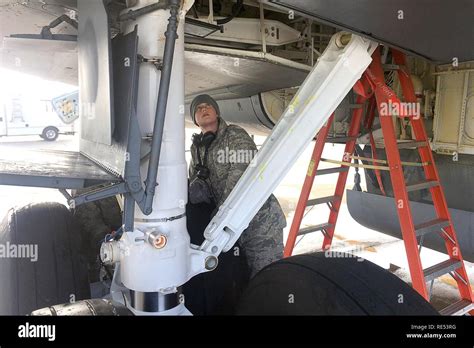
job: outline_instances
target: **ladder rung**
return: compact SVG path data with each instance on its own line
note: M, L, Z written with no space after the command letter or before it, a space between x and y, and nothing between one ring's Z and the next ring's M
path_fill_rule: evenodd
M456 302L448 306L440 311L440 314L449 316L454 315L463 315L468 312L472 309L474 308L474 303L470 302L469 300L463 299L461 300Z
M317 170L315 175L319 176L320 175L333 174L331 173L345 172L349 170L349 167L333 167L335 168L330 168Z
M308 200L306 206L312 206L320 204L332 202L340 199L340 197L338 196L332 195L334 196L330 196L313 199Z
M410 141L406 142L399 142L397 145L398 149L414 148L424 147L427 146L427 142L425 141Z
M328 143L345 143L349 141L355 140L358 138L354 136L351 137L339 137L327 138L326 141Z
M425 281L428 282L457 269L462 266L462 262L458 260L454 259L450 259L430 267L424 270Z
M397 144L398 149L415 148L427 146L429 144L425 141L398 141ZM380 149L385 148L385 143L382 141L380 141L375 143L375 147Z
M411 192L413 191L425 189L433 187L439 186L439 185L438 181L432 180L426 180L428 181L423 181L415 182L406 186L406 188L407 192Z
M400 65L396 64L382 64L382 67L384 71L391 71L398 70L400 69Z
M416 237L420 236L433 232L440 232L442 228L444 228L450 226L450 224L449 220L443 219L435 219L416 225L415 224Z
M383 141L375 141L375 147L379 149L381 149L385 148L385 145Z
M324 223L322 224L316 225L307 227L300 230L299 229L298 235L302 235L318 231L323 230L325 229L333 226L333 224L328 223Z

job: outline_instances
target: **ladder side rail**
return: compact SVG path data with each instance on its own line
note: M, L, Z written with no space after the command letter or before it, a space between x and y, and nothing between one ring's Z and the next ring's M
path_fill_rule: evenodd
M331 226L327 228L322 245L323 250L330 248L332 241L340 208L342 201L349 171L345 171L339 173L334 196L340 197L333 202L329 216L328 222ZM354 108L348 135L351 140L346 143L342 161L350 163L351 161L351 156L354 152L357 139L360 131L360 127L364 111L363 107L355 109ZM362 95L357 95L356 104L363 105L367 99L367 97Z
M373 55L373 60L366 73L374 84L380 123L381 123L387 157L390 168L390 176L402 234L407 254L408 261L413 287L417 291L427 300L429 300L421 261L418 250L418 243L416 237L404 175L396 140L394 127L391 115L384 115L383 103L395 103L399 101L394 92L385 84L380 55L380 49L376 49Z
M434 157L430 147L421 113L417 118L410 117L411 125L417 141L426 141L426 146L417 148L422 162L429 162L429 165L424 166L425 175L428 180L434 180L438 182L440 186L430 188L437 217L449 221L450 225L444 228L445 232L452 238L448 238L442 234L449 257L461 261L463 260L460 248L453 225L442 187L440 181L439 175L434 161ZM406 63L406 57L401 51L391 50L395 63L399 65L398 74L404 98L408 102L417 103L417 99L414 90L413 84ZM462 298L473 302L474 298L469 283L467 274L464 263L462 262L461 267L456 270L462 278L467 282L467 286L462 280L457 277L455 278Z
M316 172L318 168L328 133L334 118L334 114L332 114L325 126L322 127L317 136L315 145L311 157L301 192L296 208L286 244L284 250L284 257L288 257L292 255L297 236L300 229L305 210L313 185Z

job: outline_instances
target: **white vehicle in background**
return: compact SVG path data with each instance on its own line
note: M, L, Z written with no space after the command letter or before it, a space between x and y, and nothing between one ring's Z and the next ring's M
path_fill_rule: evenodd
M58 138L59 134L74 134L76 131L74 122L78 117L78 109L77 105L78 95L78 91L49 100L26 100L20 97L14 98L7 100L2 100L0 104L0 137L5 136L38 135L46 141L54 141Z

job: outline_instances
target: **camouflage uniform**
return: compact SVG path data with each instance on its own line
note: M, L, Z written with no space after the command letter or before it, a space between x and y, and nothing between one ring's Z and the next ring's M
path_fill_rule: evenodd
M89 276L91 282L99 281L99 274L102 266L98 256L101 245L106 235L119 228L122 224L121 210L115 197L110 197L104 199L79 205L73 211L74 220L78 225L81 230L82 241L81 250L88 260ZM89 192L90 188L76 190L72 195L75 196Z
M255 154L257 150L256 145L244 129L235 125L227 125L223 119L219 118L219 124L216 138L208 148L207 163L210 173L208 180L214 200L218 208L224 202L250 162L240 163L236 161L222 161L222 155L227 149L229 153L250 153ZM272 194L257 213L239 239L239 243L245 253L252 277L265 266L283 257L283 229L286 225L286 219L276 197ZM195 173L194 165L198 163L197 148L193 143L191 147L191 161L189 173L191 178ZM200 158L204 161L205 146L199 146Z

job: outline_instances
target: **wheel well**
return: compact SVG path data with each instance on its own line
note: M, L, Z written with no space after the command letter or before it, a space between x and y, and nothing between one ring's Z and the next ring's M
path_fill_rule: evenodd
M43 135L46 131L46 130L51 128L55 130L55 131L59 133L59 129L55 126L46 126L43 130Z

